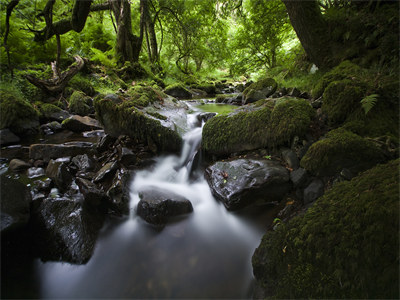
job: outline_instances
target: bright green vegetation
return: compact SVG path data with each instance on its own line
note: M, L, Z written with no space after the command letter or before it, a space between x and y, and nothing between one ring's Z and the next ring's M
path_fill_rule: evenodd
M255 276L272 297L280 298L399 298L398 252L399 246L399 178L398 174L399 159L383 165L379 165L361 174L350 181L336 184L303 215L293 219L286 224L279 225L276 231L270 231L263 238L253 257L253 265Z
M19 134L23 133L30 128L34 127L39 125L38 120L38 113L32 105L27 101L23 97L19 92L12 87L1 86L0 91L0 129L6 128L10 128L14 133Z
M75 91L70 97L68 100L69 104L69 108L71 112L82 116L88 115L91 109L90 105L92 101L90 97L86 96L83 92L79 91Z
M318 175L333 175L339 172L344 168L348 168L355 173L362 171L384 160L383 152L372 142L353 133L342 128L338 128L329 132L323 139L311 145L310 147L301 161L301 166L312 173Z
M142 108L143 108L155 102L160 101L167 96L156 86L137 85L129 89L128 93L129 99L129 103L137 107Z
M35 105L37 108L39 112L39 115L40 119L48 120L53 113L56 113L61 111L62 110L60 107L50 103L45 103L37 102L39 103L35 103Z
M277 88L277 84L275 80L272 78L263 78L253 83L243 91L243 95L245 99L246 103L254 102L258 100L260 100L267 97L271 95L275 92Z

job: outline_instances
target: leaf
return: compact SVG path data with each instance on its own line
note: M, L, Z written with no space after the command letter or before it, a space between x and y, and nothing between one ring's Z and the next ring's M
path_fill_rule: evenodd
M365 115L367 115L370 110L375 106L379 96L378 94L372 94L365 97L360 101L361 105L365 112Z
M225 178L223 182L224 182L225 185L227 182L227 180Z
M265 155L264 157L265 159L269 159L270 160L271 159L271 155Z

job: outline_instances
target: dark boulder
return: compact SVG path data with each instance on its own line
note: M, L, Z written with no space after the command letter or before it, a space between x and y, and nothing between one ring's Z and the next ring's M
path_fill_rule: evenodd
M186 214L192 212L193 208L191 202L187 199L181 196L168 191L160 190L155 188L151 190L146 190L139 193L141 199L138 204L137 209L137 214L149 223L157 225L161 225L166 223L170 217Z
M19 181L14 179L11 179L1 174L0 181L0 192L1 196L0 200L1 206L1 233L9 232L19 228L26 224L29 220L30 215L30 211L29 207L32 199L31 198L30 189L25 185Z
M70 156L73 157L80 154L91 153L93 150L93 144L88 142L68 142L70 143L58 144L34 144L30 146L29 151L29 157L34 160L38 160L39 159L48 162L52 159L57 159L57 158Z
M97 183L105 180L105 179L113 176L118 168L118 163L116 162L109 162L103 166L96 174L93 180L93 182Z
M95 130L102 129L102 127L100 123L95 119L85 116L84 117L77 115L73 115L67 119L62 122L62 127L66 129L68 129L75 132L82 132L91 130Z
M192 93L181 84L175 84L167 87L165 87L167 88L163 91L167 94L173 97L179 98L188 99L192 98Z
M92 207L98 207L105 203L106 202L108 198L105 192L100 189L97 185L90 181L86 179L77 177L75 181L78 186L80 191L83 195L85 200L85 204L87 204Z
M61 191L66 191L69 187L71 185L72 179L72 175L71 175L67 166L64 162L55 160L50 160L46 169L46 176L53 180L57 188Z
M304 190L303 202L304 204L308 204L313 202L318 199L318 198L324 194L324 183L319 179L314 179Z
M72 162L79 170L84 172L93 170L95 165L93 159L86 154L81 154L83 155L78 155L72 158Z
M267 98L275 92L277 88L277 84L275 80L271 78L264 78L254 83L253 83L243 91L243 104L246 104L254 102L263 99Z
M206 178L213 194L217 199L223 202L227 209L234 210L259 203L267 203L281 200L283 196L287 193L290 187L288 170L277 162L269 160L240 159L229 161L219 161L206 169Z
M130 173L126 169L122 168L117 171L115 175L112 183L110 187L107 192L108 197L111 202L110 206L112 210L118 214L125 214L125 215L129 214L129 203L130 199L128 183L130 178Z
M87 262L92 255L95 245L98 233L103 223L104 219L103 215L88 210L77 201L64 197L62 198L47 198L34 208L32 225L35 231L34 240L34 245L41 259L45 261L51 260L54 261L66 261L71 263L82 264Z
M18 143L20 140L20 138L11 131L8 129L1 129L0 132L0 145L3 146Z
M306 183L308 177L307 172L306 170L302 168L298 168L290 173L290 180L292 181L294 188L301 187Z

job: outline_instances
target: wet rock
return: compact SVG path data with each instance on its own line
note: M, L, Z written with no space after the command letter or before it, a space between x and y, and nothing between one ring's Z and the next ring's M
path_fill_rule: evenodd
M26 224L29 220L30 214L30 207L31 198L30 189L25 185L19 181L14 179L11 179L1 174L0 181L0 187L1 218L1 233L9 232L17 229L21 227Z
M306 170L302 168L299 168L290 173L290 180L292 181L294 188L300 187L304 184L306 183L308 176L307 177L307 172Z
M10 130L6 128L7 129L1 129L0 132L0 145L3 146L4 146L17 143L20 141L20 138L11 131Z
M294 170L298 169L300 164L299 159L298 159L296 154L291 150L290 149L286 149L282 151L282 157L288 166L290 168Z
M121 147L119 148L118 149L118 154L120 163L126 167L127 167L131 166L135 164L137 159L135 153L134 155L133 151L125 147Z
M50 160L46 169L46 176L47 176L53 180L56 186L56 187L60 189L60 191L66 191L71 184L72 180L72 176L69 171L66 164L62 162L54 160Z
M38 253L42 260L66 261L72 263L82 264L87 262L92 255L97 237L99 231L103 223L104 219L102 215L95 212L90 212L86 209L77 201L64 197L60 198L47 198L34 208L32 225L35 231L34 245Z
M52 159L56 159L62 157L70 156L73 157L77 155L92 153L93 145L94 144L86 142L70 142L72 143L56 144L34 144L30 146L29 151L29 158L36 160L42 160L48 163Z
M75 181L78 186L80 191L83 195L85 200L85 203L92 207L97 207L103 204L107 201L108 198L104 191L97 187L97 185L90 181L86 179L77 177Z
M45 178L47 179L39 180L34 181L33 186L34 186L36 191L39 192L49 193L52 187L53 187L53 183L51 179L49 178Z
M146 190L139 193L141 199L138 204L137 209L137 214L149 223L157 225L165 224L170 216L171 217L186 214L192 212L193 208L191 202L187 199L183 197L168 191L159 190L155 188L151 190Z
M118 104L122 103L122 99L116 94L108 94L103 98L106 100L111 100L113 103Z
M304 192L303 201L305 205L313 202L323 195L324 191L324 183L319 179L314 179L304 190Z
M9 169L14 172L21 172L26 170L31 167L30 164L20 159L12 159L9 163Z
M106 164L96 173L96 174L93 180L93 182L97 183L105 180L105 179L113 176L118 168L118 163L116 162L110 162Z
M32 167L27 170L27 174L28 178L33 178L40 177L45 175L45 171L43 168L33 167Z
M48 117L48 119L59 122L61 122L70 117L71 116L69 112L65 110L61 110L56 112L51 113Z
M113 145L116 140L116 138L108 134L105 135L99 139L99 141L97 145L97 148L98 152L102 152L106 151Z
M10 159L17 158L24 159L29 156L29 147L27 147L20 145L10 145L12 146L3 147L1 150L1 157L6 159Z
M130 175L128 171L122 168L115 174L111 187L107 190L107 195L111 201L111 209L119 214L125 214L125 215L129 214L129 203L130 199L129 192L129 188L127 185L129 181Z
M281 200L283 196L287 193L290 187L288 170L277 162L269 160L240 159L229 161L219 161L206 169L206 178L213 194L217 199L223 202L227 209L234 210L247 206L260 203L266 203Z
M210 112L206 112L202 113L201 112L198 116L197 114L197 119L201 122L205 122L212 118L213 117L217 115L216 113Z
M102 127L100 123L95 119L85 116L84 117L77 115L73 115L67 119L62 122L62 127L66 129L68 129L75 132L82 132L92 130L97 130L102 129Z
M79 170L84 172L93 170L95 165L93 159L91 158L86 154L81 154L83 155L78 155L72 158L72 162Z
M41 125L40 128L40 129L44 134L49 135L53 134L58 131L62 129L62 127L60 123L56 121L52 121L52 122L45 124Z

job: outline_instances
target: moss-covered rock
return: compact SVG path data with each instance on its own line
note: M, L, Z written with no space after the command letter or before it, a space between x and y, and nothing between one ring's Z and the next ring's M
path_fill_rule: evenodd
M40 120L41 119L47 120L50 119L52 114L61 112L62 110L61 108L53 104L49 103L44 103L38 102L40 103L35 103L36 107L38 108Z
M259 107L248 112L244 111L224 116L216 116L207 121L203 128L202 137L202 146L204 150L210 154L218 155L219 156L228 155L232 153L256 149L266 147L268 144L268 124L270 120L271 112L271 107Z
M95 95L95 90L90 80L82 76L78 75L76 76L70 80L69 85L71 87L75 90L77 90L81 91L87 95L92 97L93 96Z
M228 155L232 153L257 149L266 147L273 148L284 145L289 145L294 136L304 136L309 128L313 117L315 113L311 106L306 100L286 97L278 100L274 106L274 101L259 101L251 106L239 110L226 116L217 116L207 121L203 129L203 135L202 144L204 149L210 154L219 156Z
M167 94L174 97L179 98L183 98L188 99L192 98L192 94L191 93L183 84L179 83L175 84L173 84L166 87L164 91Z
M166 95L156 86L149 86L137 85L132 88L128 91L128 95L130 99L132 105L139 108L143 108L153 103L161 101Z
M269 147L274 147L284 145L290 145L290 144L295 136L303 137L309 128L315 113L309 102L303 99L292 98L288 97L289 98L283 98L277 101L272 113L268 126Z
M363 69L357 65L349 61L344 61L333 69L322 76L322 77L315 86L312 91L312 98L316 99L322 96L326 88L331 82L338 81L345 79L353 80L359 78L367 71Z
M243 91L243 96L244 104L251 103L261 99L265 99L271 95L275 92L277 88L277 84L275 80L271 78L263 78L258 81L254 83L253 83Z
M91 111L92 101L90 97L86 96L83 92L79 91L78 91L73 92L73 93L68 100L69 104L69 109L71 113L77 114L83 116L88 115Z
M343 128L339 128L329 132L325 137L325 138L313 144L308 150L300 162L301 166L310 172L316 175L325 175L329 176L335 174L344 168L350 169L352 172L357 173L367 169L380 162L384 161L384 156L382 150L377 147L374 143L351 132Z
M322 197L302 216L296 217L286 224L279 225L277 230L268 232L255 252L252 261L255 276L258 282L265 290L267 295L280 298L399 298L399 263L398 259L399 239L398 231L399 225L399 159L383 165L379 165L361 174L350 181L337 184Z
M33 106L20 95L16 90L3 88L0 91L0 129L9 128L13 132L18 135L23 134L29 134L38 131L39 122L38 117L38 113Z
M148 145L155 145L158 152L169 151L175 152L180 150L182 142L181 138L177 132L163 125L160 120L158 120L134 106L135 101L124 99L119 103L115 103L112 99L105 97L107 98L96 98L94 102L97 118L104 126L106 132L115 137L122 135L127 135L141 143Z
M354 113L357 109L361 108L360 102L363 98L365 92L365 88L361 84L348 79L343 80L331 82L326 88L323 94L323 101L322 110L327 114L330 125L339 125L343 123L350 114Z
M216 88L214 84L212 83L204 83L202 84L197 84L191 85L191 88L194 89L202 90L203 91L210 95L212 95L216 94Z

